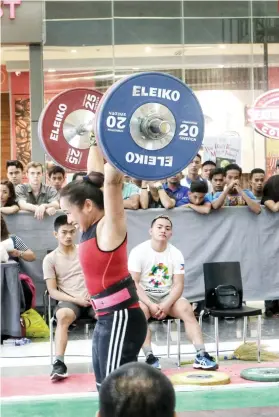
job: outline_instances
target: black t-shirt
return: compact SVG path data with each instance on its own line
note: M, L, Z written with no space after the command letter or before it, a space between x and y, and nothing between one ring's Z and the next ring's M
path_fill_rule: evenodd
M161 202L160 197L158 201L154 200L154 199L150 191L148 191L148 208L164 208L164 207Z
M271 200L275 202L275 203L279 202L279 175L275 175L271 177L270 177L264 186L263 191L263 195L261 203L263 206L266 201Z

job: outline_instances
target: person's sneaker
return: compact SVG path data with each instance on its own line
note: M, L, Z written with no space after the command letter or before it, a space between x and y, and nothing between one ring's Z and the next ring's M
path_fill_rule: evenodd
M218 365L215 361L213 357L211 356L206 352L205 351L204 355L198 355L196 356L194 364L193 363L193 368L197 369L210 370L217 370L219 366Z
M159 358L157 357L155 357L152 353L148 355L146 359L146 363L159 370L161 370L161 366L159 360Z
M61 361L57 359L54 363L52 371L50 376L51 380L56 381L64 379L68 377L67 368L64 362Z

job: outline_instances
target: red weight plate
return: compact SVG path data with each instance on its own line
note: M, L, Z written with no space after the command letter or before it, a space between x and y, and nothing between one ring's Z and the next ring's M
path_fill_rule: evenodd
M42 144L46 152L57 164L62 166L67 169L75 171L82 171L86 170L88 153L89 153L89 138L94 128L94 121L97 108L102 97L102 93L93 89L85 88L77 88L75 89L67 90L54 97L47 105L41 114L38 126L38 134Z

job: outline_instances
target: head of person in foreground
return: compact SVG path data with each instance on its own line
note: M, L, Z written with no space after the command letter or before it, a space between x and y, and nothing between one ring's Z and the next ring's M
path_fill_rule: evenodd
M102 384L99 395L99 408L98 417L175 417L175 391L169 379L161 372L147 364L134 362L124 365L119 368L109 375Z

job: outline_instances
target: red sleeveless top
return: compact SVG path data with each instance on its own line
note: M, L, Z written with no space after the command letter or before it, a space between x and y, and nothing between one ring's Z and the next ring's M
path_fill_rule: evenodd
M87 231L82 234L79 246L79 257L85 278L86 286L91 297L99 293L127 277L130 275L128 269L127 242L127 236L125 239L117 248L112 251L102 251L98 246L96 233L97 225L99 223L94 223ZM129 308L138 307L138 302Z

